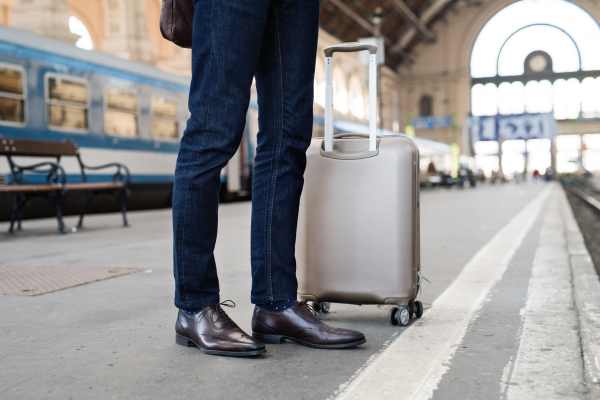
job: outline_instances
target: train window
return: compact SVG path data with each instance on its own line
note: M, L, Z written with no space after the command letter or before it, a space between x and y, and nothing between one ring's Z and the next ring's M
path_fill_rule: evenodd
M48 76L47 80L48 110L48 124L52 127L83 130L88 130L88 108L89 104L88 97L88 86L86 82L69 77L55 76Z
M178 114L179 108L177 102L163 97L153 96L152 99L152 135L156 138L169 138L174 139L178 137Z
M25 94L23 73L21 70L0 64L0 122L17 123L25 123L25 117L24 110L25 102Z
M133 92L115 88L107 88L106 93L105 128L106 133L111 135L131 137L137 136L138 132L137 121L138 109L137 94Z

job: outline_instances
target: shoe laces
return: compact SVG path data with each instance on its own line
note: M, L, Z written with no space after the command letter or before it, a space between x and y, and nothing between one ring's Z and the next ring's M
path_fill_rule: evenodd
M314 316L315 318L320 319L318 316L322 314L306 302L304 301L300 301L299 303L299 307L304 310L306 310Z
M218 322L222 322L222 325L226 325L234 323L232 319L226 313L221 306L230 307L228 308L233 308L237 305L231 300L226 300L226 301L209 306L214 309L214 311L211 316L211 322L216 325Z

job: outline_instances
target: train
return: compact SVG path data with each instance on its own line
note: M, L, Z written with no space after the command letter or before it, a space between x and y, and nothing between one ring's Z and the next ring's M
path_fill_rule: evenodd
M190 114L188 109L189 77L173 74L145 64L119 58L102 52L85 50L61 41L0 25L0 137L57 141L72 140L80 146L82 159L89 165L98 165L113 162L123 163L129 168L131 176L129 210L169 207L171 203L174 172L180 140ZM258 128L258 106L254 98L248 110L246 127L239 150L221 173L221 200L250 198L251 192L253 164ZM450 149L448 145L413 137L423 157L429 157L433 154L450 155ZM333 125L337 131L361 134L367 130L366 125L340 120ZM90 212L116 211L118 206L109 196L90 204ZM25 209L25 218L51 215L51 210L33 204ZM76 181L81 178L76 165L65 158L63 162L69 181ZM9 218L11 199L4 196L0 201L0 221ZM9 167L6 159L0 158L0 183L10 183ZM76 198L65 203L65 214L75 214L79 209ZM100 174L89 174L88 181L101 181L111 178ZM322 116L315 115L315 127L323 125ZM32 182L43 177L30 176ZM381 130L380 134L393 134Z

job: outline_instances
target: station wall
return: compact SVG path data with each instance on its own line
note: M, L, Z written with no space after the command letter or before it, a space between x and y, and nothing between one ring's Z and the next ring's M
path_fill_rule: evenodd
M432 43L421 42L412 50L409 61L402 64L397 70L399 83L401 116L400 126L406 126L411 116L419 116L419 101L424 96L431 96L433 100L433 115L455 115L458 143L461 147L461 153L465 153L466 143L461 133L471 110L471 81L470 64L473 48L479 34L488 21L500 11L517 1L513 0L481 0L457 2L454 6L441 20L434 24L432 28L439 40ZM600 121L569 121L558 121L557 134L582 134L600 132ZM417 136L448 143L452 141L452 128L416 130ZM600 21L600 3L590 0L570 0L590 14L596 21Z
M438 39L432 43L422 42L408 52L407 59L395 70L385 67L381 67L381 112L379 117L382 127L389 130L404 132L412 117L420 115L423 100L429 101L432 116L454 115L455 127L416 130L416 135L449 144L455 139L464 154L469 152L469 146L462 134L466 119L471 110L471 89L470 58L477 37L487 22L502 9L515 2L515 0L466 0L454 3L444 17L432 24L431 29ZM95 49L103 51L128 59L145 62L170 71L186 75L190 75L191 51L180 48L164 40L158 28L161 0L0 0L0 22L75 43L78 37L69 32L68 19L71 15L82 21L88 30ZM366 123L368 114L367 70L354 54L336 54L336 99L345 101L342 105L336 104L335 116ZM319 46L315 84L316 92L315 113L323 114L324 61L323 48L341 41L322 29L319 34ZM583 134L600 132L600 121L565 122L558 123L558 134ZM600 3L592 0L571 0L597 20L600 21Z

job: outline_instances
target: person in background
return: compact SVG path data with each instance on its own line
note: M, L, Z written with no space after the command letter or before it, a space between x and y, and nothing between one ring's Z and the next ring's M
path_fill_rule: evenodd
M179 344L198 347L207 354L231 356L251 356L266 353L263 342L278 343L287 338L313 348L343 348L365 343L365 336L357 331L334 328L322 322L306 303L297 301L295 246L298 214L308 147L312 136L314 90L313 86L319 23L319 0L249 0L243 1L213 0L195 0L192 49L192 78L189 99L190 118L183 136L176 165L173 200L175 304L179 311L176 324L176 340ZM253 336L246 334L228 316L223 308L235 306L231 301L221 302L214 250L217 234L218 197L221 171L239 147L245 125L252 81L255 76L259 110L259 128L253 180L251 230L251 259L252 283L251 300L255 305L252 321Z

